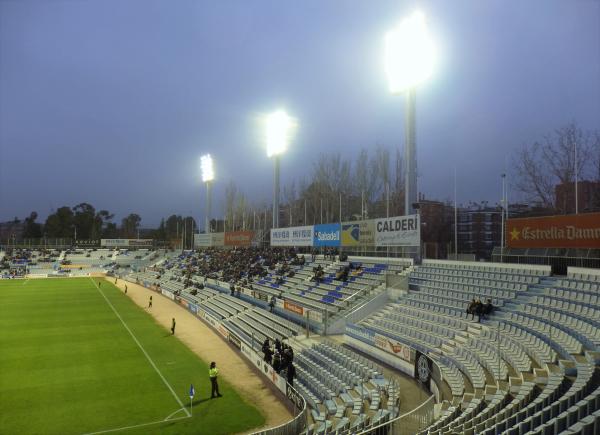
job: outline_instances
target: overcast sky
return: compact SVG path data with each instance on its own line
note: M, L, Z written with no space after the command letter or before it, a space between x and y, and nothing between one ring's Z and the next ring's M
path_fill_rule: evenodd
M199 155L210 151L216 160L215 215L221 214L224 186L233 178L254 201L270 202L272 191L272 162L266 158L257 120L259 114L283 107L300 121L293 147L282 159L282 183L307 175L320 152L338 151L353 158L360 149L380 143L390 147L403 147L404 98L389 95L383 65L383 34L418 5L427 19L441 56L434 76L417 90L419 190L429 198L452 198L454 165L458 170L459 202L486 200L497 202L501 194L500 175L514 150L574 120L584 129L600 129L600 2L595 0L448 0L409 2L374 0L213 0L0 0L0 222L36 210L44 218L52 208L86 202L116 213L118 218L133 211L142 215L142 226L154 226L171 212L203 217L204 190L199 175Z

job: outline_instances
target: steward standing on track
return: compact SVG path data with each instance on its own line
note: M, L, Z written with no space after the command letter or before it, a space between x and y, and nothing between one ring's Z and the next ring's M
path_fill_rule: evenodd
M172 325L171 330L173 336L175 332L176 323L175 318L172 318Z
M149 301L149 303L148 308L152 308L152 296L150 296Z
M219 391L218 383L217 379L218 375L218 369L216 368L216 364L215 362L211 362L209 372L209 376L211 383L211 399L217 397L222 397L222 396Z

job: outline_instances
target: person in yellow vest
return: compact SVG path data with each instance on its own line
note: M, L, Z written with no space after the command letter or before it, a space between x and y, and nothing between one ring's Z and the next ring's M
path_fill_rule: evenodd
M222 397L222 396L219 391L218 383L217 379L218 375L218 369L216 368L216 364L215 362L211 362L209 372L209 376L211 383L211 399L217 397Z

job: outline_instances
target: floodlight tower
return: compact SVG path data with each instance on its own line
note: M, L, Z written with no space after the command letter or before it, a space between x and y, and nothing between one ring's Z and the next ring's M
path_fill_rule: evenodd
M210 234L213 230L210 227L211 212L212 198L211 190L212 182L214 179L214 173L213 162L212 158L209 153L201 157L201 162L202 180L206 185L207 196L206 203L205 231L205 232Z
M385 67L388 78L390 92L395 95L404 92L406 96L405 123L405 160L406 164L405 179L405 214L411 214L415 213L413 205L417 202L417 170L416 147L416 86L431 75L435 61L435 50L428 33L424 15L419 10L400 22L398 26L387 34L385 40Z
M272 222L273 228L279 228L279 205L280 183L280 155L284 153L289 144L294 125L294 121L284 110L279 110L267 116L266 121L266 134L267 156L274 158L274 180L273 203L273 213Z

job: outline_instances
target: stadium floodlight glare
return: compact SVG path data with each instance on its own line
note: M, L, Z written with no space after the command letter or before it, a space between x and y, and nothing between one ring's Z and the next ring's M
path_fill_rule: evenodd
M415 210L413 204L417 203L418 196L417 183L416 134L416 86L432 75L436 58L436 53L434 45L429 35L423 13L417 11L405 19L394 29L387 34L385 40L385 66L390 92L394 94L405 93L406 97L405 124L405 214L413 214Z
M289 116L282 109L272 113L266 117L266 137L267 155L269 158L273 157L274 163L274 180L273 203L273 218L272 222L273 228L279 228L279 213L280 155L284 153L288 146L296 124L294 119Z
M417 85L432 75L436 58L436 50L428 32L424 14L417 10L410 16L401 21L397 27L388 33L385 38L385 67L389 83L390 93L400 93Z
M202 181L207 182L213 181L214 177L213 160L209 153L201 157L201 161Z
M294 125L294 120L288 116L286 112L282 110L279 110L267 116L266 121L266 134L267 156L270 157L279 155L285 152L289 143Z
M201 157L201 162L202 180L206 185L206 202L205 225L205 232L209 233L213 232L210 226L212 198L211 186L214 179L214 171L213 162L212 158L210 154L206 154Z

